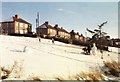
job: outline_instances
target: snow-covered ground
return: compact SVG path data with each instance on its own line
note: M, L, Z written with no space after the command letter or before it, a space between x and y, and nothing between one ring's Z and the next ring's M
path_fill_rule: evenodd
M112 52L115 52L120 53L120 48L110 47L108 47L108 50Z
M77 46L69 44L67 44L55 41L55 44L52 44L51 40L46 39L42 39L40 43L37 38L22 37L8 36L0 35L0 48L1 66L11 66L15 63L13 62L17 60L18 64L22 64L23 69L21 74L24 75L20 78L25 79L27 79L31 74L42 77L44 79L52 79L58 76L61 76L65 78L66 79L68 79L68 75L69 76L75 75L83 71L84 72L99 68L101 66L103 66L103 61L108 61L113 60L118 61L118 54L114 52L110 52L104 51L103 55L104 53L103 59L101 59L101 54L99 50L97 52L98 54L94 56L92 55L86 55L82 54L82 46Z

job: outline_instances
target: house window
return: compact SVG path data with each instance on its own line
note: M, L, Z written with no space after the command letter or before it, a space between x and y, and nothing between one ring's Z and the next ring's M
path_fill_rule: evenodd
M62 35L64 35L64 32L62 32Z
M65 36L67 36L67 33L65 33Z
M76 39L78 39L78 35L75 35Z
M0 22L0 24L0 29L2 26Z
M62 36L62 31L61 34Z
M50 33L54 32L52 31L54 30L50 29Z
M20 34L23 34L23 30L20 30Z
M23 27L23 23L20 23L20 27Z
M65 35L64 31L63 34L64 35Z
M25 24L25 28L28 28L28 26L29 25Z
M61 32L59 32L59 35L61 35Z
M25 33L27 33L27 30L25 30Z

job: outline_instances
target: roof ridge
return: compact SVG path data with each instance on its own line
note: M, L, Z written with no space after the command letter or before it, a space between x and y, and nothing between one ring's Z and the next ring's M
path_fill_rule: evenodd
M30 23L25 20L21 18L18 18L18 19L14 17L13 16L14 21L18 21L23 23L32 24Z

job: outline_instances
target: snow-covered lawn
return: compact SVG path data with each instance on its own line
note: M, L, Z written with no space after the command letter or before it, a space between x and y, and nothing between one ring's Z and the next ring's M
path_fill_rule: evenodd
M99 53L95 56L91 55L85 55L81 53L83 52L82 50L83 46L77 46L69 44L67 44L55 41L55 44L52 44L51 40L46 39L42 39L40 43L37 38L22 37L8 36L0 35L0 48L1 66L4 66L9 67L13 65L16 60L19 63L17 64L22 64L23 70L22 68L21 79L27 79L31 74L42 77L44 79L52 79L58 76L61 76L65 78L66 79L68 79L68 75L69 76L75 75L83 71L86 72L95 69L99 69L100 66L103 66L103 61L108 61L113 60L118 61L118 54L114 52L110 52L104 51L104 55L102 60L101 58L101 54L99 50L96 52Z

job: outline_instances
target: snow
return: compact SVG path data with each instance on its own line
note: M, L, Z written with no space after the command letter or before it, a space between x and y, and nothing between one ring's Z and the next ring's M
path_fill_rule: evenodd
M112 52L120 53L120 48L110 47L108 47L108 50Z
M110 52L104 51L103 59L101 59L101 55L102 55L98 49L97 51L97 55L84 55L82 50L83 46L77 46L69 44L67 44L55 41L55 44L53 44L51 40L47 39L41 39L41 42L38 41L38 38L20 37L10 36L0 35L0 47L1 53L0 51L1 62L1 66L7 66L9 67L13 65L14 63L14 61L16 61L21 64L22 62L22 68L23 66L22 73L22 79L27 79L30 75L35 74L36 76L40 76L44 78L45 79L52 79L58 76L61 76L65 78L66 79L68 79L68 76L73 75L75 75L83 71L84 72L86 72L92 70L96 68L99 68L99 66L103 66L103 61L108 61L113 60L118 61L118 54L114 52ZM109 54L110 56L107 55Z

